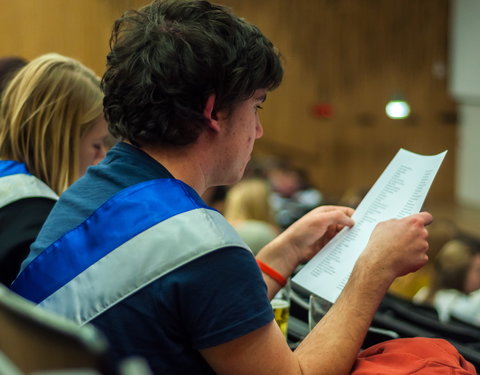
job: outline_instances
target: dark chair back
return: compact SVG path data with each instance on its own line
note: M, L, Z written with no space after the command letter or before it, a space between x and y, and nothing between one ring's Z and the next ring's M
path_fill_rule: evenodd
M109 360L107 343L103 337L93 326L87 325L81 327L63 318L47 312L12 292L0 284L0 351L10 363L24 373L58 370L91 369L103 375L117 374L113 365Z

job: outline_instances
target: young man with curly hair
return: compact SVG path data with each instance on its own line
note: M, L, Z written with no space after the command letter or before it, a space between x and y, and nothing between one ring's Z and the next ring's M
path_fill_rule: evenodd
M344 374L350 370L378 304L394 278L417 269L426 262L428 212L382 223L378 226L337 303L295 351L291 351L273 317L270 300L298 265L307 261L342 227L354 225L349 207L318 207L291 226L263 249L255 257L220 213L208 207L200 197L208 187L235 183L241 178L255 142L264 133L258 113L269 91L275 89L282 80L283 71L279 54L271 43L258 29L221 6L198 0L157 0L139 10L125 13L115 24L103 82L105 113L112 133L123 140L110 151L102 163L89 169L86 175L63 194L35 243L13 289L47 309L66 316L82 324L89 322L101 329L109 340L118 359L136 354L145 357L156 374Z

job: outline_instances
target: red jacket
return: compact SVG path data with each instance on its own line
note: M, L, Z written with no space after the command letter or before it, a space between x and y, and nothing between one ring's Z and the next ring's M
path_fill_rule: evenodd
M456 348L444 339L423 338L419 337L417 338L401 338L383 342L366 349L360 353L352 370L351 375L475 375L476 371L474 366L463 358Z

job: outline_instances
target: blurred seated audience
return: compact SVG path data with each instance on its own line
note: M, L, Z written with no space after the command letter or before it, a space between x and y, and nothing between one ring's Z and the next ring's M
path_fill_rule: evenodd
M441 249L434 261L434 272L430 286L422 288L414 297L414 302L421 304L427 304L433 306L437 310L440 321L448 321L453 318L472 324L480 326L480 248L479 243L470 239L462 238L457 238L446 243Z
M4 89L0 107L0 282L9 285L18 273L21 263L28 253L30 244L34 241L42 225L60 194L86 171L87 167L100 161L105 154L104 139L108 133L106 123L103 116L103 95L101 91L99 78L90 70L76 60L56 54L47 54L34 59L20 70Z
M429 248L428 255L429 259L426 265L421 268L417 271L398 278L394 281L390 287L389 292L399 297L410 300L414 297L419 290L431 284L431 280L434 269L435 260L443 246L458 235L458 229L453 221L446 219L436 219L429 226Z
M272 189L271 203L273 208L276 222L283 230L305 214L323 203L323 196L321 192L310 185L305 172L298 168L291 166L287 163L282 161L274 161L271 165L266 167L266 175L271 185Z
M20 69L28 63L24 58L15 56L9 56L0 58L0 94L4 89L10 79L12 79L15 73Z
M267 180L259 178L248 178L239 182L228 190L225 201L225 209L224 213L225 217L236 230L255 255L267 244L279 234L279 230L275 222L270 202L271 189Z

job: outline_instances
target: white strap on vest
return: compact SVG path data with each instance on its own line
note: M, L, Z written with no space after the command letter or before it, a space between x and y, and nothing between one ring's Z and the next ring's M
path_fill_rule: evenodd
M115 304L159 278L181 266L213 251L221 251L222 248L234 246L251 251L220 213L209 209L200 208L177 215L154 226L126 242L80 274L38 305L43 308L66 317L80 324L85 324Z
M3 207L18 200L29 198L49 198L54 200L58 200L58 195L44 183L44 182L32 175L22 174L16 174L3 177L0 178L0 207Z

